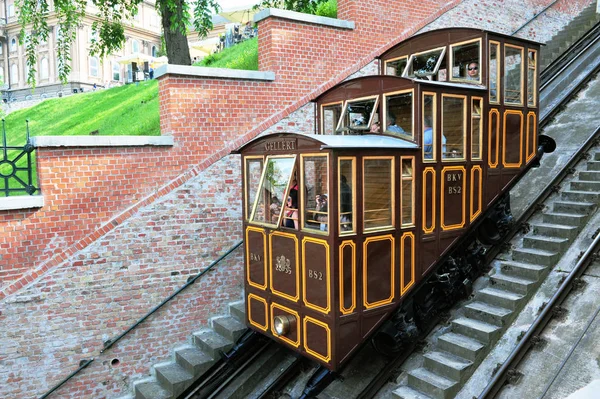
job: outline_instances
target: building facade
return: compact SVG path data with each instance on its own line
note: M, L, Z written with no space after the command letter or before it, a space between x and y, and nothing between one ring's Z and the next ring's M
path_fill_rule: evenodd
M0 0L0 78L3 82L2 95L5 102L27 99L54 97L92 89L95 85L99 87L109 87L125 83L133 80L133 69L137 66L127 63L119 62L119 58L137 53L155 57L160 47L161 21L155 9L154 2L145 1L139 5L138 12L133 21L125 26L126 43L121 50L102 59L89 54L93 37L92 28L93 22L98 20L98 10L92 3L88 2L86 13L71 49L71 69L66 86L61 83L58 74L58 64L56 46L60 33L56 14L51 10L48 21L49 31L48 40L38 46L36 70L36 88L33 93L27 81L28 69L26 62L26 46L19 44L20 25L17 19L18 10L15 0ZM51 1L50 10L54 7Z

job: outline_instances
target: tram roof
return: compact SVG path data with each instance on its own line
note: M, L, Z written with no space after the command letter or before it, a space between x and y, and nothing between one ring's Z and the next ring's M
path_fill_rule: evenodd
M251 144L264 140L276 139L288 137L297 136L320 143L322 149L415 149L420 148L417 144L397 137L378 134L337 135L321 135L298 133L274 133L259 136L251 140L236 150L231 153L240 153L246 147Z

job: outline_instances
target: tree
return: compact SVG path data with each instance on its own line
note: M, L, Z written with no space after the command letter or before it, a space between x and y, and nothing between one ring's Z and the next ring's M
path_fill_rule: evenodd
M163 32L169 64L191 65L186 34L189 27L193 27L200 37L205 37L213 27L211 14L220 10L217 0L156 0L156 9L161 17ZM99 9L98 18L92 25L93 36L90 53L102 58L122 48L126 40L124 24L132 20L143 0L92 0L92 3ZM35 87L35 67L37 59L37 48L40 43L47 41L49 32L48 19L51 15L49 0L17 0L18 19L21 26L20 44L26 44L26 61L29 67L27 82ZM59 78L65 84L71 69L69 63L72 42L76 39L77 30L85 17L87 0L54 0L54 15L58 18L57 53Z
M265 8L280 8L288 10L306 13L311 14L315 14L318 5L327 1L328 0L262 0L261 2L253 7L254 9Z

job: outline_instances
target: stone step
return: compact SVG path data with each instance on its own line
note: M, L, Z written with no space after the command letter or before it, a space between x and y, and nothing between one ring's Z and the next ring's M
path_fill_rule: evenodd
M461 334L451 332L442 335L438 337L438 349L451 353L455 355L469 360L475 362L484 354L485 345L478 341Z
M169 399L173 398L170 392L163 388L157 381L153 380L154 381L149 381L137 383L134 387L135 395L135 399Z
M586 165L588 171L600 171L600 160L595 158L594 159L596 160L592 161L588 161ZM598 154L594 155L597 156L597 155Z
M438 375L424 368L418 368L408 372L408 383L410 387L413 387L425 393L435 399L448 399L453 398L460 388L457 382Z
M581 171L579 174L579 179L587 181L600 181L600 171ZM596 153L596 155L600 154L600 153Z
M559 253L563 254L569 245L569 240L562 238L543 236L533 235L529 235L524 237L523 242L523 247L525 248L546 250L551 251L555 251Z
M561 254L555 251L544 250L528 248L517 248L512 250L512 259L518 262L528 263L541 265L548 266L553 266L560 260Z
M189 373L196 377L197 377L205 373L217 361L198 348L193 346L185 347L175 350L175 356L176 362L180 365Z
M566 238L566 239L570 240L574 239L577 235L579 231L578 227L554 224L540 223L535 223L531 225L532 227L532 233L535 234L552 237Z
M493 288L501 289L505 289L519 294L526 295L531 292L538 284L538 282L524 277L512 276L501 273L496 273L490 277L490 281L492 282Z
M231 316L235 317L238 320L244 323L245 323L246 315L246 307L245 302L246 301L242 300L230 304L229 309Z
M205 329L194 333L192 338L195 345L214 359L217 360L222 357L222 352L226 352L233 347L233 342L220 335L211 329Z
M580 227L584 225L587 220L587 214L579 214L556 212L549 212L543 214L543 222L549 224L559 224L563 225Z
M582 214L589 215L596 207L596 203L582 202L560 201L555 201L553 204L553 208L554 212L561 213L565 213Z
M212 320L213 329L218 333L233 342L236 342L243 334L248 328L241 322L235 318L231 316L225 316L223 317L219 317Z
M524 298L524 295L501 289L491 287L487 287L482 289L477 293L477 297L480 301L504 308L509 309L514 311L519 308Z
M466 316L473 319L496 325L504 328L511 318L513 313L511 310L495 306L483 302L475 301L464 306Z
M528 263L524 263L512 261L502 261L500 264L500 269L502 273L510 276L521 277L529 280L536 281L540 280L545 274L547 270L545 266Z
M156 377L161 386L171 393L175 397L179 396L186 388L190 386L193 381L193 376L189 373L181 366L172 362L153 366L156 373Z
M451 330L456 333L486 344L494 343L502 334L502 329L496 325L466 317L460 317L451 321Z
M570 186L571 190L578 191L594 192L596 193L600 192L600 182L594 181L589 181L579 180L577 181L571 181Z
M409 387L404 385L399 387L392 392L392 397L400 399L431 399L431 397Z
M462 383L468 378L470 369L473 364L474 363L470 361L446 352L436 351L425 353L424 356L424 367L432 372L436 374Z
M600 193L596 192L583 191L579 190L578 191L572 190L563 190L560 195L562 200L572 201L579 202L586 202L597 203Z

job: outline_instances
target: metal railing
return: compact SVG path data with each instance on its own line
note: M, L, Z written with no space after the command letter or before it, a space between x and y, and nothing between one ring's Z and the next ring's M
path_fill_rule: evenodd
M34 184L33 153L35 149L31 143L28 121L26 121L26 143L21 146L9 146L7 142L6 126L4 118L2 121L2 154L0 157L0 188L1 196L6 197L13 195L32 195L40 190Z

